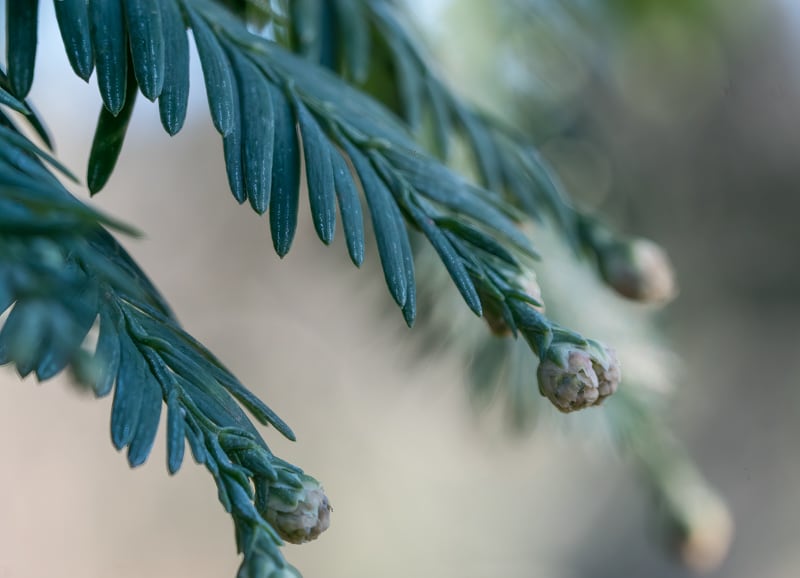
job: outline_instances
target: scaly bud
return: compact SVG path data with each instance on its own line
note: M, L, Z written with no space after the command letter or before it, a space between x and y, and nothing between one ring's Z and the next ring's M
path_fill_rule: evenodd
M708 572L717 568L727 555L734 531L732 518L725 504L706 484L695 472L670 482L670 487L666 489L665 521L671 546L680 557L683 563L695 572Z
M677 293L674 271L666 253L658 244L645 239L636 239L628 242L613 242L598 250L599 267L603 279L620 294L630 299L646 303L665 303L671 300Z
M283 539L295 544L301 544L315 539L330 526L330 513L332 509L321 485L312 476L302 475L302 489L288 489L282 486L278 492L271 488L267 502L266 512L262 512L266 519Z
M540 361L537 374L540 393L546 397L561 411L566 413L599 404L617 389L620 378L619 364L612 350L591 340L586 348L567 342L559 342L552 344Z

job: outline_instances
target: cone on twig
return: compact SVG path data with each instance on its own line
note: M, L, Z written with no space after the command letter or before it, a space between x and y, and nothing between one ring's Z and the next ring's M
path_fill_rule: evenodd
M300 544L313 540L320 536L330 525L330 513L332 509L321 485L312 476L302 475L302 488L287 493L282 487L280 491L270 491L264 516L282 538L291 543Z
M540 361L537 375L540 393L546 397L561 411L566 413L597 405L617 390L621 375L619 365L613 350L593 341L588 341L586 347L567 342L557 342L551 345Z
M627 242L618 241L600 248L597 253L600 272L605 282L621 295L630 299L644 303L663 304L673 299L677 294L677 287L673 268L665 251L657 244L646 239L635 239Z

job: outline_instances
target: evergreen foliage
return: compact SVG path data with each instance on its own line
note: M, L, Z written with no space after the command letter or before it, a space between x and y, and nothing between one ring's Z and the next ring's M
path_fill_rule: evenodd
M316 235L327 245L336 237L338 210L350 260L359 267L365 258L365 220L371 224L388 290L409 326L416 320L417 284L412 238L417 232L428 241L469 309L493 326L523 337L536 356L558 366L557 376L573 371L565 360L570 352L580 352L587 368L582 383L600 376L604 394L573 404L550 392L554 373L540 390L566 411L597 403L616 389L620 371L608 348L552 321L543 312L541 298L525 283L539 257L521 223L550 218L575 250L593 255L603 273L603 247L626 243L569 205L557 180L526 139L469 107L441 81L392 2L379 0L53 0L69 64L82 80L96 76L102 103L87 170L87 186L94 195L110 182L138 94L158 104L163 129L173 136L182 129L188 112L190 31L200 58L211 118L222 139L228 180L233 198L269 220L274 250L282 257L289 251L296 232L301 181L306 182ZM34 80L39 0L6 1L7 73L0 81L0 247L0 312L9 312L0 334L0 364L12 364L23 377L31 373L43 381L67 370L101 397L112 392L111 439L117 449L126 448L131 467L143 464L152 447L164 403L167 411L168 471L175 473L183 462L186 440L196 462L206 466L217 484L219 499L234 521L238 548L244 557L239 576L261 578L297 575L278 548L287 537L266 520L275 520L274 503L294 524L293 511L306 511L312 495L327 526L327 504L315 480L273 454L245 412L294 440L291 429L236 379L212 353L182 329L157 289L110 234L136 234L133 228L108 218L72 197L55 173L74 180L66 169L18 129L11 115L24 120L48 149L51 139L25 100ZM466 141L476 166L478 183L472 183L446 166L453 139ZM315 537L324 526L299 532Z

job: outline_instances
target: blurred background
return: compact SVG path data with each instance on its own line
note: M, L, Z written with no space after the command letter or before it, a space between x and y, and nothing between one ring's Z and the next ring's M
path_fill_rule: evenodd
M737 526L730 554L713 576L782 578L796 575L800 559L800 469L795 440L799 434L800 382L794 359L800 349L800 40L800 4L792 0L693 1L620 0L598 3L581 0L431 1L408 2L443 73L465 96L534 136L582 209L601 212L621 230L653 238L670 250L682 292L658 320L681 359L680 382L669 419L701 469L730 506ZM107 188L92 203L140 228L146 237L125 243L164 293L185 325L294 428L299 440L293 445L266 431L272 450L322 480L334 507L331 529L316 542L284 551L307 578L432 576L468 578L691 576L665 548L647 496L623 458L548 430L513 438L496 415L476 415L466 394L464 361L455 355L419 356L423 330L409 331L387 301L374 249L361 272L350 266L340 242L326 249L315 239L308 211L301 211L299 238L283 262L274 255L265 221L230 200L218 137L211 126L196 62L189 122L176 138L161 131L156 108L141 98L118 167ZM95 401L61 379L39 386L2 367L0 415L0 577L94 576L233 576L238 565L231 526L206 472L188 462L174 480L167 476L162 437L147 465L132 472L108 442L109 399ZM96 90L71 75L49 2L42 3L38 68L32 98L56 138L58 157L79 174L84 169L100 103Z

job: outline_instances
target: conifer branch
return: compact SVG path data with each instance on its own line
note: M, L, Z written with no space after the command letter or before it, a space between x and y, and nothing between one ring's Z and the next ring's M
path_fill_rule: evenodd
M648 240L627 238L572 205L560 180L528 138L471 106L447 86L435 69L433 60L416 39L395 3L390 0L309 0L304 2L290 2L289 19L286 24L293 48L307 58L331 69L385 103L402 117L411 129L419 135L424 127L423 119L429 118L433 136L431 147L446 161L454 134L463 137L472 153L480 184L497 193L539 223L546 214L556 222L575 248L588 257L606 282L622 296L638 301L663 304L675 295L672 268L663 250Z
M239 575L258 577L298 575L284 560L279 549L283 539L302 541L316 537L328 524L327 498L320 504L321 487L298 468L273 455L241 406L247 409L260 423L272 425L292 441L295 434L272 410L247 390L206 348L183 331L163 298L127 253L101 225L127 232L128 228L76 201L41 162L44 154L20 134L0 126L0 312L9 312L0 332L0 365L12 364L23 378L32 372L42 382L67 369L99 397L114 393L111 417L111 439L118 451L127 448L127 459L132 468L142 464L149 457L164 403L167 411L167 466L171 475L177 472L183 461L186 440L197 463L205 465L217 484L219 500L234 519L238 548L244 557ZM306 508L301 524L287 525L285 518L301 507ZM94 327L98 338L93 351L87 344L87 337ZM306 511L309 500L316 508L310 517Z
M104 187L113 173L139 93L158 104L162 126L172 136L182 129L188 112L190 31L199 54L212 122L222 138L228 182L235 200L269 219L273 245L280 257L290 250L297 226L300 185L305 178L315 232L323 244L332 244L340 219L350 260L359 267L365 256L365 212L372 225L387 287L410 327L417 316L417 277L412 233L425 238L471 312L485 318L494 334L520 336L539 359L509 360L508 340L484 341L480 368L488 388L496 385L496 372L517 371L509 387L520 422L528 418L526 400L536 372L539 392L564 413L599 404L616 391L621 378L614 351L547 318L532 266L539 257L523 225L527 219L553 219L572 246L590 255L604 280L623 295L639 301L664 302L675 293L670 265L659 248L641 240L624 238L570 205L559 182L528 139L472 108L446 86L410 34L392 2L378 0L56 0L56 16L70 65L84 81L96 73L102 104L88 166L88 186L93 195ZM330 506L318 482L272 453L245 412L294 440L294 433L271 409L253 395L203 346L182 329L162 296L107 230L130 234L134 230L80 203L62 186L53 169L72 179L68 171L19 132L11 114L22 115L49 149L49 136L25 98L34 79L38 0L6 2L8 73L0 76L0 187L0 313L9 312L0 332L0 362L44 381L67 369L99 397L112 393L111 438L135 468L150 455L163 405L167 404L167 467L172 474L181 467L187 440L195 461L206 466L216 483L220 502L233 518L239 552L244 555L239 577L275 578L298 575L278 550L283 540L302 542L315 538L328 526ZM682 455L649 420L656 411L628 392L608 416L620 442L644 434L632 451L678 521L688 527L692 521L672 485L655 483L671 479L671 471L690 469ZM432 124L432 150L446 161L453 136L464 138L473 153L479 184L471 184L423 149L416 139L427 118ZM392 65L389 81L377 69L387 60ZM94 330L98 344L87 345Z
M557 380L576 380L576 368L569 365L563 351L576 351L590 363L586 379L596 383L598 368L616 366L605 348L555 324L533 308L540 302L526 292L522 283L536 254L515 223L522 215L498 194L468 183L420 149L405 126L380 105L315 64L291 54L276 43L251 33L243 20L213 0L116 0L73 4L57 13L63 39L77 73L87 68L86 43L91 46L105 108L100 115L89 164L89 186L94 193L105 184L118 157L137 92L159 103L164 128L172 134L181 128L185 117L188 86L187 26L192 31L201 61L212 122L223 138L229 185L238 203L248 202L257 214L269 213L274 249L283 257L292 245L297 223L301 149L304 157L312 217L319 239L329 245L335 235L337 203L342 218L350 258L359 266L364 254L363 218L354 175L364 192L388 289L410 327L416 318L416 281L408 229L420 231L434 247L469 308L478 316L486 309L497 314L513 334L519 329L537 356L549 358L559 369ZM448 114L457 114L477 145L485 148L490 131L436 81L435 85L446 98ZM348 11L370 9L371 19L379 18L389 41L407 42L381 2L335 4ZM304 13L314 7L315 2L289 4L290 23L301 40L317 38ZM540 390L555 402L563 389L583 388L583 380L568 386L540 378ZM558 406L567 411L594 404L603 397L567 395ZM481 152L494 159L492 173L504 169L496 150L489 148ZM15 15L6 25L30 25L30 15ZM319 9L326 15L333 5L325 3ZM301 52L313 50L301 42ZM13 66L33 66L27 61ZM17 76L33 75L23 70Z

